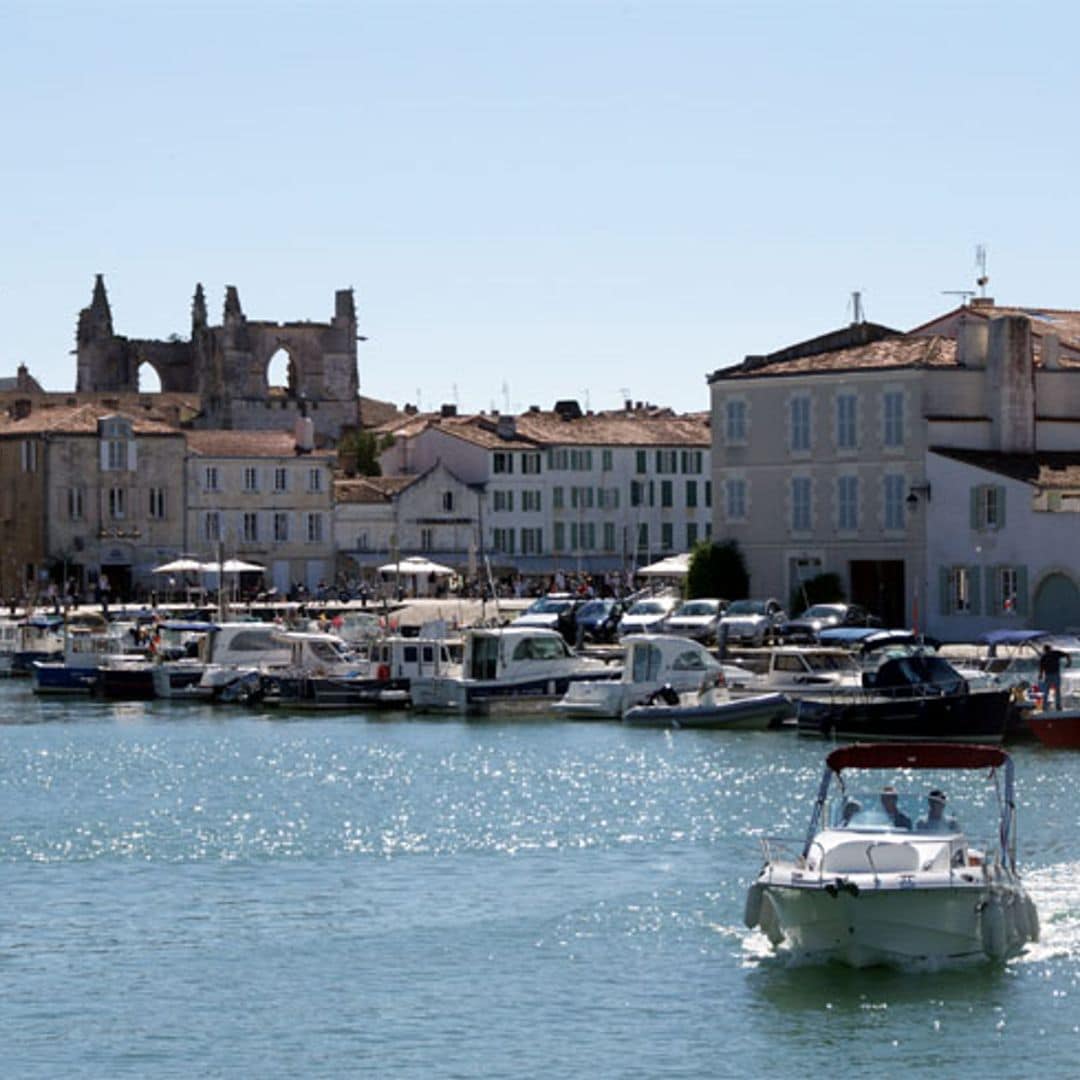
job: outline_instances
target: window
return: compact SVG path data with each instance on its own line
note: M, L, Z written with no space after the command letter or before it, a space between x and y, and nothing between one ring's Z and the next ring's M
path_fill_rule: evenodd
M515 547L514 543L515 535L514 529L506 528L495 528L492 532L492 542L493 550L500 553L513 554Z
M855 449L857 445L857 399L855 395L846 393L838 396L836 400L836 442L838 449Z
M562 509L564 505L564 490L562 486L557 486L552 489L552 503L554 509Z
M681 456L681 471L685 474L700 474L702 470L703 460L703 455L701 451L682 451Z
M687 508L694 508L698 506L697 491L697 481L688 479L685 483L685 504Z
M696 522L688 522L686 526L686 545L688 550L692 549L698 540L698 526Z
M521 473L529 475L537 475L541 473L541 454L538 452L521 453Z
M1005 487L998 485L979 485L971 489L971 528L980 531L994 531L1002 529L1005 522Z
M501 490L498 489L493 492L493 510L499 512L513 512L514 506L513 491Z
M128 466L128 444L127 440L110 439L105 442L105 471L112 471L126 470Z
M806 397L796 397L790 403L791 421L791 451L799 453L809 452L811 446L810 415L810 399Z
M979 567L958 565L941 569L941 584L942 588L941 605L943 614L974 614L978 612Z
M673 450L656 450L656 472L660 474L670 474L677 472L677 451Z
M570 522L570 550L593 550L595 546L595 524L591 522Z
M258 516L256 512L244 512L242 516L242 534L244 542L251 543L258 541Z
M442 508L444 512L452 512L454 509L454 493L451 491L445 491L442 495Z
M747 427L746 422L747 406L745 401L739 400L727 400L725 408L725 423L726 443L731 444L741 444L746 442L747 436Z
M493 473L500 474L513 474L513 455L508 452L496 452L493 454L492 469Z
M23 472L35 472L37 468L37 443L31 440L23 440L20 445L20 452L21 468Z
M904 397L901 391L889 391L884 394L883 401L884 412L883 423L883 442L886 447L902 447L904 442Z
M219 474L217 466L207 466L204 470L204 482L203 486L205 491L215 492L220 490L219 485Z
M1025 615L1027 611L1027 578L1026 567L1016 566L998 566L990 569L988 583L988 613L998 615Z
M885 475L883 486L883 526L886 531L899 531L905 529L906 484L904 476L897 474Z
M712 507L712 483L710 479L705 482L705 497L704 502L706 507Z
M565 471L568 467L569 458L568 451L564 448L552 449L548 451L548 467L549 471Z
M307 513L307 541L310 543L321 543L323 539L323 515L317 512Z
M278 543L283 543L288 541L289 537L289 517L288 513L282 512L275 512L273 519L273 529L274 541ZM366 534L362 534L363 540L362 547L366 549Z
M216 541L221 539L221 525L220 512L216 511L209 511L204 515L203 524L203 539L209 541Z
M638 473L645 473L647 470L647 452L644 450L637 450L635 453L635 471Z
M370 541L368 531L362 531L358 533L357 538L356 547L358 551L366 551L370 550ZM276 533L277 524L275 520L275 533ZM275 539L279 539L276 535L275 535Z
M118 520L125 518L126 502L126 493L124 488L109 488L108 495L108 510L110 518Z
M570 468L575 471L591 471L592 467L592 451L587 449L582 450L574 449L570 451Z
M673 483L669 480L663 480L660 485L661 501L661 507L665 508L669 508L673 506Z
M812 526L811 503L811 480L807 477L794 477L791 481L792 529L797 532L809 532Z
M68 490L68 515L70 520L76 521L83 519L84 507L84 496L82 488L72 488Z
M637 550L641 553L647 553L649 550L649 527L647 522L643 522L639 524L637 534Z
M739 478L726 480L725 489L726 498L725 503L725 515L728 520L737 521L746 520L746 480Z
M153 487L148 490L149 500L148 512L151 519L161 520L166 517L166 493L164 488L160 487Z
M661 546L664 551L670 551L674 546L674 525L668 521L661 524Z
M603 550L610 552L616 550L616 529L615 522L603 522Z
M642 481L632 480L630 490L630 507L637 507L643 504L643 497Z
M521 553L524 555L539 555L542 551L542 529L538 528L521 528Z
M602 449L602 471L612 471L613 467L613 453L611 449Z
M426 527L420 529L420 543L422 550L431 552L435 550L434 535L434 528Z
M841 476L837 482L837 528L846 531L855 531L858 527L858 478L854 476Z
M321 492L323 485L323 477L321 468L309 468L308 491L314 493Z
M554 522L554 532L553 547L556 552L561 552L566 550L565 539L565 524L562 522Z
M256 492L259 490L258 485L258 471L256 467L246 466L243 471L243 490L246 492Z
M594 503L594 493L592 487L573 487L571 490L571 508L588 509L593 507Z
M288 471L286 467L276 467L274 470L274 491L278 493L286 492L288 489Z
M521 492L521 508L523 512L540 512L542 508L540 490L525 490Z

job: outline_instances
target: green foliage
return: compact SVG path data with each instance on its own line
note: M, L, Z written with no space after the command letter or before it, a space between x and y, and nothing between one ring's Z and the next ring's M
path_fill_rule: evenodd
M340 466L348 476L382 476L378 455L393 444L393 437L388 435L379 440L371 431L348 431L342 438L338 446L338 454Z
M826 572L809 579L793 590L788 603L788 612L800 613L813 604L824 603L843 602L846 598L842 582L838 574L831 572Z
M687 598L716 597L730 600L746 598L749 594L750 580L744 557L736 540L715 541L700 541L694 548L691 556L686 586Z

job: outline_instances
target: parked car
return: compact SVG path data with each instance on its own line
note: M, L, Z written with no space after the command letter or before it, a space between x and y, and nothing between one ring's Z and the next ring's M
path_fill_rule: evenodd
M730 643L748 643L754 645L761 645L774 638L780 626L787 617L780 602L774 598L737 600L730 603L721 619L719 632Z
M632 605L620 619L618 633L620 638L635 633L660 632L664 622L677 606L677 601L674 597L655 596L639 600Z
M513 625L525 627L538 627L558 630L568 643L574 643L576 636L576 612L582 605L582 600L567 593L552 593L540 597L513 621Z
M698 598L685 602L668 617L664 625L664 632L689 638L708 645L715 641L720 620L728 603L721 599Z
M611 598L597 598L584 602L575 613L578 642L613 642L617 634L619 621L626 608L624 602Z
M780 628L780 637L786 642L816 642L822 630L840 627L882 627L883 623L881 619L871 614L862 605L845 603L823 603L812 605L797 617L784 622Z

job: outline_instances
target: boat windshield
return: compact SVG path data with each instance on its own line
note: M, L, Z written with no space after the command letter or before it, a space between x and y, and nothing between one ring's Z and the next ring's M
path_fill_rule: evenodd
M841 653L807 652L802 654L808 667L813 671L840 672L859 672L860 668L857 662L852 656Z
M859 791L836 796L829 806L827 819L830 828L845 828L874 831L912 831L924 806L915 794L899 793L896 798L895 811L890 814L880 791L863 792Z

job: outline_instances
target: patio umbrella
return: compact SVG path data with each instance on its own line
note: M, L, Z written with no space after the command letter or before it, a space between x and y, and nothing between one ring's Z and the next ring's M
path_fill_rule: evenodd
M200 570L207 573L216 573L220 572L229 573L261 572L265 570L264 566L235 559L226 559L223 564L216 561L198 564Z
M657 562L638 569L636 573L643 576L672 577L684 577L688 574L690 554L680 554L665 558Z
M190 558L181 557L165 564L152 568L152 573L159 574L194 573L203 570L203 564L197 560Z
M377 568L380 574L427 575L443 576L454 574L454 569L419 556L411 556L397 562L385 564Z

